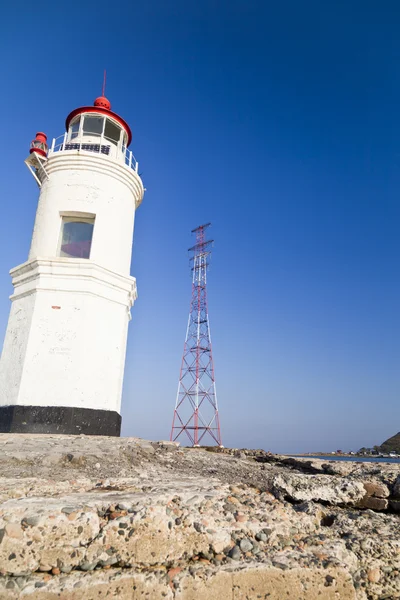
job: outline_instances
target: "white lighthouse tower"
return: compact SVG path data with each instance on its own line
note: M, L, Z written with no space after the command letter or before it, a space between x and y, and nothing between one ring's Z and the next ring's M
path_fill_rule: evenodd
M130 273L135 211L142 201L144 190L138 171L138 164L128 147L131 141L131 131L127 123L111 109L110 103L103 95L95 100L94 106L77 108L66 118L66 133L53 141L48 149L46 134L38 133L31 145L30 154L26 162L41 189L28 261L11 270L14 293L0 364L0 432L12 432L119 435L121 422L120 410L128 327L130 311L136 297L136 282Z

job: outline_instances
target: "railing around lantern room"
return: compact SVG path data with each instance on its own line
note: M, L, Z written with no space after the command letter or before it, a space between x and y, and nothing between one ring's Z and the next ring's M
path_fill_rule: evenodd
M79 151L96 153L114 158L120 162L123 161L126 166L133 169L137 174L139 164L130 150L124 145L116 144L114 140L103 135L99 137L97 132L92 134L88 133L85 134L86 140L82 139L77 139L69 140L67 131L65 134L53 139L48 154L49 156L58 152Z

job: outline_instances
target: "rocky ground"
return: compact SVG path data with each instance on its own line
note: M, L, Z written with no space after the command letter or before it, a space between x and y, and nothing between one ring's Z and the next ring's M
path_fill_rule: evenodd
M370 600L400 598L400 513L400 465L312 460L271 455L261 451L188 449L166 442L153 443L134 438L11 435L0 435L0 600L71 600L107 598L154 600L286 600Z

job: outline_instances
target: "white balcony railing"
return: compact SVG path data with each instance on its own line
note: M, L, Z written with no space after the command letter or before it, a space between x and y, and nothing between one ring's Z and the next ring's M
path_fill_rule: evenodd
M131 168L138 173L138 163L133 154L126 146L122 146L114 141L104 136L100 136L97 134L89 134L85 135L86 140L81 138L69 139L66 132L64 135L53 139L48 155L60 152L74 151L96 153L113 158L119 162L123 162L127 167Z

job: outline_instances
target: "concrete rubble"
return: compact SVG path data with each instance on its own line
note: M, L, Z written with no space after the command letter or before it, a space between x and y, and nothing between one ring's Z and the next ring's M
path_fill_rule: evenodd
M251 450L186 449L169 442L150 442L136 438L86 437L2 434L0 440L0 600L70 600L103 598L163 600L243 600L261 599L371 600L400 598L400 465L328 461L284 457Z

